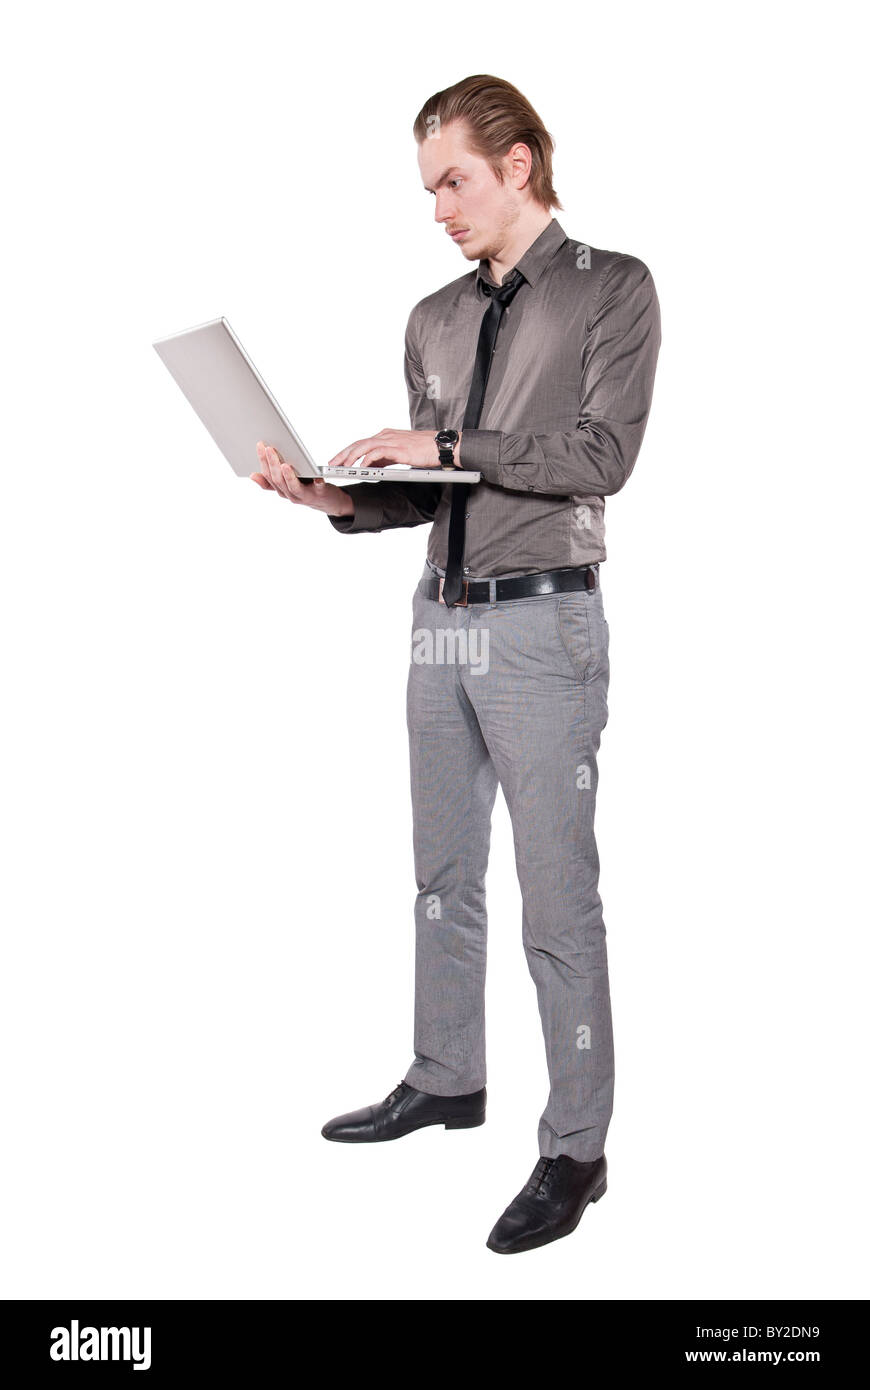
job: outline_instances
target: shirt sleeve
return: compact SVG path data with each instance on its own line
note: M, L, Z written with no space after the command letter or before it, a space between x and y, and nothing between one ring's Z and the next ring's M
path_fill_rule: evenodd
M605 496L619 492L632 472L644 434L649 413L661 336L659 303L651 274L645 263L630 255L619 255L606 265L586 322L586 336L581 355L578 424L574 430L550 433L504 432L493 430L462 430L459 460L463 468L479 470L487 481L507 489L560 495Z
M400 527L407 527L432 522L445 485L438 483L409 483L397 482L360 483L340 489L353 495L355 510L353 517L329 517L336 530L349 534L380 531ZM409 398L410 428L424 430L438 428L434 402L427 394L427 386L416 341L417 305L408 318L405 336L404 374Z

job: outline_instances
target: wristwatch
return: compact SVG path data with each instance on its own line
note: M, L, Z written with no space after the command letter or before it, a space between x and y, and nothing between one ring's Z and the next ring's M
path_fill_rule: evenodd
M453 429L444 429L435 434L435 441L439 451L440 466L446 470L455 469L459 466L454 460L454 449L459 439L459 433Z

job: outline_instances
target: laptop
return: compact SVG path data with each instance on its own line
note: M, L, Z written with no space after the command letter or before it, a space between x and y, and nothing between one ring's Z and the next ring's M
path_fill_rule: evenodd
M395 463L376 466L322 467L316 463L260 375L225 316L155 341L153 345L188 401L238 476L245 477L263 469L255 448L259 439L275 447L301 478L378 481L399 479L404 482L479 482L480 472L460 469L416 468Z

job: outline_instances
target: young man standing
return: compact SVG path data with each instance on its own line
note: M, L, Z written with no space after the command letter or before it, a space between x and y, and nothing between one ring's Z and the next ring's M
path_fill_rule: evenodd
M323 511L347 535L432 522L426 565L412 601L415 642L407 689L416 879L415 1058L398 1086L380 1103L329 1120L322 1133L334 1142L363 1143L396 1139L423 1126L472 1127L485 1119L484 992L487 924L484 886L494 797L500 783L511 817L523 904L523 942L537 991L551 1090L538 1130L540 1161L490 1233L488 1247L503 1254L528 1250L568 1234L606 1189L605 1140L613 1105L614 1066L607 956L594 828L598 747L607 716L608 640L598 568L604 559L604 498L621 490L635 465L648 418L660 341L659 305L650 271L639 259L573 242L553 217L552 139L522 93L503 80L479 74L429 98L413 125L423 185L435 200L435 219L476 268L416 304L406 325L405 364L412 427L356 440L329 462L335 466L387 462L480 471L479 484L394 482L337 487L320 480L304 485L272 449L257 445L263 471L254 480L294 502ZM452 658L432 656L437 635L452 642Z

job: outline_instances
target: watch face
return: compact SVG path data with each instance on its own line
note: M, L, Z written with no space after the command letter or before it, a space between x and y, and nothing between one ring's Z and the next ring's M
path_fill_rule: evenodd
M459 437L458 432L452 429L446 429L438 432L435 437L435 442L440 445L447 445L457 443Z

